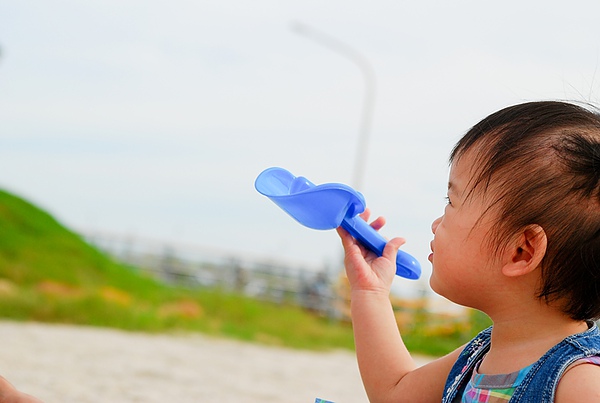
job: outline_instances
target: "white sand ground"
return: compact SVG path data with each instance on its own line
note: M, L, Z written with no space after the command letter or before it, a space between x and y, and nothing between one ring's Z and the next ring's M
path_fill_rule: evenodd
M341 351L321 353L269 347L196 335L153 335L77 326L5 322L0 321L0 373L18 388L49 403L128 402L240 402L244 403L265 402L313 403L316 397L343 403L368 402L360 380L355 357L351 352Z

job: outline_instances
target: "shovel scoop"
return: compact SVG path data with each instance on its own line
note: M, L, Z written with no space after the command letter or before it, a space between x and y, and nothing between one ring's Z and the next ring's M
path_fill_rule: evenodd
M368 249L381 256L387 241L364 220L358 215L366 209L366 204L363 195L345 184L331 183L316 185L302 176L296 177L287 170L276 167L265 169L255 180L255 187L258 192L267 197L298 222L306 227L319 230L325 230L334 229L340 226L350 233L357 240ZM396 261L396 274L407 279L419 279L421 272L421 267L414 257L399 249Z

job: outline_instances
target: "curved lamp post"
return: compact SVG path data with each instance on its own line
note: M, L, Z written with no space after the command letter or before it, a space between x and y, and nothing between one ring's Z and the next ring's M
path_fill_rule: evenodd
M365 168L368 145L368 139L370 133L375 95L375 76L374 71L367 59L362 54L343 42L331 36L316 30L303 23L297 22L293 22L291 27L293 31L310 39L345 57L358 66L363 76L365 83L365 88L361 118L359 130L359 136L354 169L352 180L352 185L355 189L361 190Z

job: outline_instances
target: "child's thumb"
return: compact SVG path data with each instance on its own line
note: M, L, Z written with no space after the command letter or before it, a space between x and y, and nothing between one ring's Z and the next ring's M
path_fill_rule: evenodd
M398 250L402 245L406 243L406 239L398 237L392 239L388 241L384 248L383 252L383 256L391 261L395 262Z

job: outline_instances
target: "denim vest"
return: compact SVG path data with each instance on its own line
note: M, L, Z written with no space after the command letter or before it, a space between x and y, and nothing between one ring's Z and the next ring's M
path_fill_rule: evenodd
M515 390L509 402L532 403L554 403L554 397L559 380L568 366L579 359L596 355L600 355L600 332L595 323L590 323L590 327L587 331L567 337L544 354L532 367L521 383ZM453 403L457 397L461 396L476 364L489 351L491 340L491 326L477 335L465 348L453 366L447 379L442 403Z

